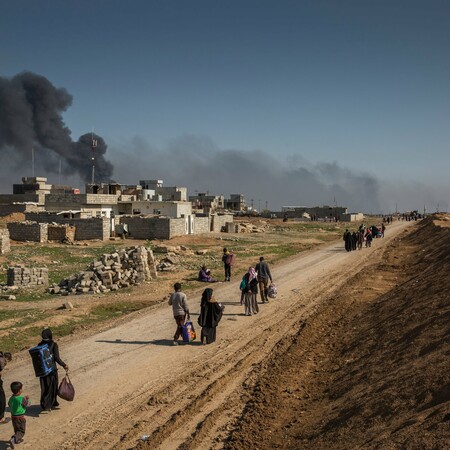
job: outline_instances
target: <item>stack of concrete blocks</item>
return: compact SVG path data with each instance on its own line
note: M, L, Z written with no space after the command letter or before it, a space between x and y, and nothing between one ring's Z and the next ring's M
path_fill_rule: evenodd
M48 285L48 268L29 268L19 265L20 266L9 267L7 271L7 286L17 286L23 288L34 288Z
M68 241L73 242L75 239L76 227L65 224L59 224L53 223L48 225L48 241L54 241L63 242Z
M92 262L87 270L62 280L59 285L53 284L47 291L53 294L59 294L63 295L74 294L90 294L103 293L120 289L139 284L157 277L155 261L152 251L143 246L136 246L116 251L110 254L105 254L99 259Z
M40 224L36 222L28 221L22 222L11 222L7 224L7 227L10 235L10 239L17 241L30 241L44 243L48 242L48 225L44 223Z
M0 255L10 252L10 238L9 231L6 229L0 229Z

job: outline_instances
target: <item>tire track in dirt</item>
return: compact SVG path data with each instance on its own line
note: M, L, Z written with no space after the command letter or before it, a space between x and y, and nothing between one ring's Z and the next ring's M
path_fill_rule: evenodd
M188 449L221 448L224 439L233 427L248 399L248 392L261 372L267 359L281 350L278 346L290 338L294 339L300 329L316 311L325 297L330 295L344 283L350 275L361 269L379 249L376 244L370 249L346 254L340 242L311 253L301 254L272 269L279 289L279 298L262 307L257 317L243 317L239 303L227 301L239 297L237 283L214 285L218 298L227 302L226 313L220 326L218 342L212 346L162 347L150 338L142 342L143 331L149 336L170 336L173 325L167 305L161 305L117 327L87 339L87 343L75 341L65 349L77 363L70 366L79 368L74 373L80 394L72 409L64 408L53 415L39 418L39 428L30 420L30 432L39 448L72 450L77 449L120 449L139 448ZM89 389L96 378L98 396L108 395L103 403L91 402ZM91 353L87 355L78 348L82 345L90 345ZM137 442L143 434L151 436L147 442ZM146 331L147 322L152 322L152 335ZM388 244L389 237L379 243ZM54 431L46 434L45 427ZM61 429L68 432L61 437ZM43 441L48 445L39 447ZM64 430L64 423L70 424ZM127 367L126 371L118 369Z

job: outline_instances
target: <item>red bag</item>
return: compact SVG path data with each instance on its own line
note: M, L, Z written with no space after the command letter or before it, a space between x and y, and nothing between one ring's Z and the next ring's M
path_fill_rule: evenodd
M71 382L69 376L66 374L59 386L57 395L61 398L67 401L73 401L74 399L75 394L75 390L72 383Z

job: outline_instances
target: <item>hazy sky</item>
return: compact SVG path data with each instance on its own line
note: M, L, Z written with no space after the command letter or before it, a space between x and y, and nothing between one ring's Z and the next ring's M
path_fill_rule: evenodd
M338 203L356 209L368 210L423 209L448 209L450 148L450 2L431 0L328 1L246 0L135 0L131 1L75 0L0 0L0 76L9 78L25 70L44 76L57 88L65 87L73 97L73 103L62 116L75 141L92 128L109 144L106 156L115 166L114 179L131 184L141 178L163 178L168 185L187 185L191 193L196 189L224 195L236 192L264 201L274 208L287 204ZM3 147L0 188L21 177L20 170L11 174ZM54 182L58 175L48 174Z

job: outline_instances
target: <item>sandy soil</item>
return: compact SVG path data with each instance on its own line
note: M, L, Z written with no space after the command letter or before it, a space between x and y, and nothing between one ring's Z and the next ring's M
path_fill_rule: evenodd
M239 302L238 280L214 285L216 297L226 305L224 318L218 329L218 342L210 346L191 345L173 347L171 337L175 329L170 307L162 304L135 313L115 327L90 336L63 340L60 344L62 357L71 366L71 374L77 393L74 403L62 402L61 410L39 415L39 406L30 408L25 448L50 449L160 448L164 449L191 448L303 448L302 440L331 447L329 443L318 442L315 432L319 426L314 420L332 404L325 395L340 395L330 391L329 381L322 373L343 371L348 376L348 364L355 376L363 369L357 365L362 355L350 353L342 363L342 339L351 350L353 341L345 340L349 330L356 330L361 320L358 308L354 308L363 292L368 291L374 299L402 281L404 270L389 276L374 275L369 284L363 275L377 264L387 265L384 250L400 235L413 228L414 222L397 222L388 227L386 238L375 240L371 249L347 253L340 242L294 257L272 269L279 293L277 299L262 307L258 316L245 317ZM5 386L13 379L21 380L36 404L39 398L39 387L30 364L21 364L20 359L8 366L5 376ZM300 430L293 420L303 417L312 410L309 430ZM0 425L0 448L11 434L11 425ZM200 290L190 300L192 315L196 318L200 296ZM333 361L327 347L340 351L339 360ZM337 413L346 415L345 403ZM290 435L283 427L288 424L293 431ZM138 440L144 435L148 436L146 443ZM285 373L290 373L290 379L282 379ZM346 312L358 311L347 318ZM287 402L279 402L284 397L289 397ZM280 417L280 407L286 414ZM359 409L352 409L354 417Z

